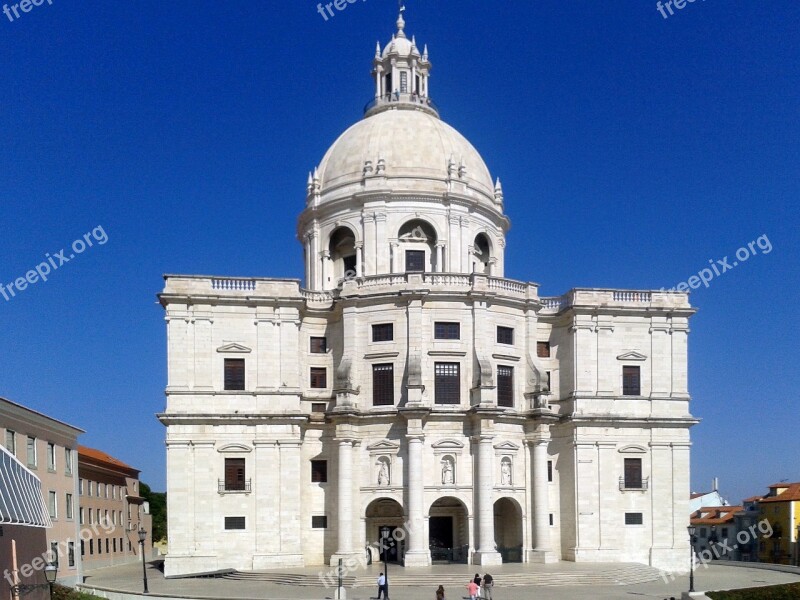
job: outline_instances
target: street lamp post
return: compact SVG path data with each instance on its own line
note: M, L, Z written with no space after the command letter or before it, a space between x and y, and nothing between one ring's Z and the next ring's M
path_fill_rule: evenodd
M695 556L694 549L694 545L696 541L695 535L696 531L696 527L690 524L687 528L690 540L690 587L689 592L691 593L695 591L694 586L694 560Z
M142 558L143 578L143 593L148 595L148 585L146 571L145 552L144 545L147 535L147 533L142 526L138 532L139 541L140 545L140 550Z
M381 535L381 547L383 556L385 584L385 596L386 600L389 600L389 587L388 564L388 552L390 536L390 529L387 525L380 529Z
M44 572L45 577L48 584L49 590L49 594L50 600L52 600L53 596L53 586L56 580L58 567L57 568L57 564L50 563L45 567Z

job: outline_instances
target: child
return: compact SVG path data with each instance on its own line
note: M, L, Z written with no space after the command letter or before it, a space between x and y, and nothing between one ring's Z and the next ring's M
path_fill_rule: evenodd
M445 600L445 594L444 589L442 585L440 585L437 590L436 593L436 600Z
M471 600L477 600L478 597L479 587L472 579L466 586Z

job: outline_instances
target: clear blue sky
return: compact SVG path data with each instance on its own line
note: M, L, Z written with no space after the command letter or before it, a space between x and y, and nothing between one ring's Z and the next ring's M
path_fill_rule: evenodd
M6 285L99 225L109 240L90 248L0 306L4 342L0 348L0 394L84 428L83 444L99 447L141 469L155 490L165 488L164 431L153 415L163 409L166 364L164 311L155 302L165 273L300 277L303 271L294 223L304 204L306 175L339 133L358 118L373 89L369 73L376 40L386 41L393 31L397 4L391 0L358 1L325 22L311 1L272 2L52 0L11 21L0 13L0 149L0 222L2 226L0 281ZM650 1L575 3L552 0L496 2L408 0L407 31L428 46L434 67L430 89L445 118L477 146L493 174L502 178L512 228L507 247L507 276L540 282L542 295L557 295L575 286L670 288L718 260L766 234L773 251L755 254L691 294L700 311L690 322L690 380L694 414L704 421L693 430L693 489L702 490L718 475L724 492L737 501L780 479L799 480L798 318L790 309L798 294L800 98L800 4L792 1L696 1L665 20Z

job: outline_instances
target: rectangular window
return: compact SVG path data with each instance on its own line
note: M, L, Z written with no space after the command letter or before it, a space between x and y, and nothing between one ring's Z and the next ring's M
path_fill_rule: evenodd
M408 250L405 252L406 272L425 272L425 251L413 250Z
M55 491L49 491L48 496L48 508L50 517L54 519L57 518L57 495Z
M312 403L312 406L311 411L314 413L325 413L327 410L327 404L325 403Z
M225 517L224 522L224 526L225 530L244 530L246 525L246 521L244 516L239 516L237 517Z
M36 445L36 438L28 436L27 441L27 466L33 469L37 468L38 462L37 458Z
M324 483L328 481L328 477L327 460L311 460L311 481L317 483Z
M88 508L88 519L87 523L91 525L92 523L93 525L93 510L92 508Z
M97 492L98 497L101 498L104 496L105 490L105 484L101 483L98 483Z
M89 481L88 484L88 495L89 497L93 496L93 490L94 486L92 481Z
M6 429L5 444L6 448L12 455L16 455L16 434L14 431Z
M49 471L55 471L56 469L55 444L47 442L47 467Z
M377 406L394 405L394 385L393 364L376 364L372 366L373 376L373 405Z
M112 538L112 544L113 552L116 553L117 551L117 538Z
M640 366L623 366L623 395L629 395L636 396L640 395L641 390L640 387Z
M112 499L116 499L116 492L117 486L115 485L113 486L112 487Z
M85 523L84 518L84 509L85 508L81 507L79 509L79 522L82 526Z
M79 494L81 497L84 493L84 481L83 479L79 479Z
M327 529L327 516L323 515L312 515L312 528L317 529Z
M643 513L625 513L625 525L643 525Z
M89 541L89 554L92 555L94 554L94 541L95 540L91 539Z
M310 370L310 387L312 388L323 389L327 387L326 368L322 367L312 367Z
M386 323L384 324L378 324L372 325L372 341L376 342L393 341L393 323Z
M109 538L106 538L105 543L105 549L106 553L109 553L109 549L110 545L109 542Z
M726 539L728 536L728 527L727 529L726 527L721 529L721 535L723 539Z
M313 335L310 339L310 353L321 353L323 354L327 352L327 342L326 337L313 337Z
M400 71L400 93L408 93L408 73L405 71Z
M554 525L554 517L553 513L550 513L549 516L549 525L552 526Z
M547 341L537 341L537 357L542 358L548 358L551 356L551 352L550 343Z
M552 482L553 480L553 462L551 459L547 464L547 478L548 482Z
M59 566L59 561L58 542L50 542L50 550L48 558L48 561L52 564L57 567Z
M102 543L102 539L98 539L97 542L97 552L98 554L102 554L103 552Z
M117 512L115 511L111 511L112 521L112 523L115 527L117 523L117 517L116 519Z
M72 456L72 452L70 448L65 448L65 475L71 476L73 471Z
M225 474L224 489L227 491L245 491L246 486L245 477L245 458L225 458Z
M642 459L638 458L624 458L624 487L627 489L642 489Z
M68 567L75 567L75 544L71 540L68 544Z
M510 327L498 326L497 329L497 343L503 344L514 345L514 329Z
M460 339L460 323L456 322L435 322L434 333L435 339L441 339L456 340Z
M224 390L239 391L245 390L245 359L224 359Z
M513 374L513 367L502 365L497 366L497 400L498 406L505 407L514 407Z
M83 540L80 541L81 554L82 558L85 554L85 541Z
M73 495L69 493L66 494L65 510L66 518L69 519L73 519L74 517L73 499Z
M460 363L437 363L435 365L435 404L460 404Z

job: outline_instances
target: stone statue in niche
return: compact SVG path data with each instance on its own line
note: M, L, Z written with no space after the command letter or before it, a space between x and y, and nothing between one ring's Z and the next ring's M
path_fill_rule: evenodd
M501 485L508 486L512 485L512 479L511 464L509 460L504 460L501 464Z
M442 458L442 485L450 485L454 484L454 474L453 461L448 457Z
M390 485L389 467L387 462L382 460L380 463L380 467L378 475L378 486L386 486Z

